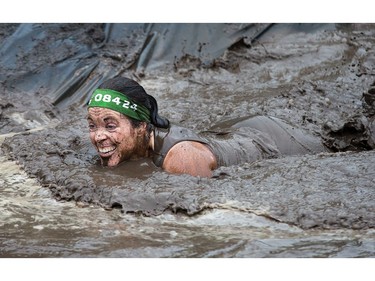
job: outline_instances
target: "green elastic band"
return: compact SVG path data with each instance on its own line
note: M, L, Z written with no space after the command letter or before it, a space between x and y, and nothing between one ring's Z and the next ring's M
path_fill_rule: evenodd
M111 109L121 113L136 120L151 123L150 116L150 112L145 106L136 103L123 94L119 92L113 90L107 89L96 89L93 93L89 102L88 107L99 107Z

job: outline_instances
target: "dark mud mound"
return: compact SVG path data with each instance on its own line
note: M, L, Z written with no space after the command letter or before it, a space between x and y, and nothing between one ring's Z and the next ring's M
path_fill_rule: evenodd
M329 122L325 123L322 129L322 135L325 145L334 151L363 151L375 149L375 81L367 91L363 93L361 100L362 100L362 110L351 114L353 115L346 116L340 120L336 120L336 122Z
M334 125L330 123L326 124L323 129L324 131L323 140L324 138L325 145L334 151L358 151L371 150L375 147L373 130L372 127L373 126L367 119L360 116L353 116L346 121L339 125L336 124Z

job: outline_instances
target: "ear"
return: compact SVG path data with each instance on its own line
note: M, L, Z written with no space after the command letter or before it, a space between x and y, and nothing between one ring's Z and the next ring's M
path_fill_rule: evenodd
M145 133L147 129L147 124L146 122L142 122L139 127L135 128L137 129L137 133L138 135L142 135L145 134Z

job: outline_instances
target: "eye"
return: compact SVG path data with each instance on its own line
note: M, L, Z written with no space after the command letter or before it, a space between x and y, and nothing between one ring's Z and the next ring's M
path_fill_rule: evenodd
M88 126L90 131L94 131L96 129L96 125L92 123L88 123L90 124Z
M117 128L116 124L110 123L109 122L106 126L106 129L110 131L112 131L116 129Z

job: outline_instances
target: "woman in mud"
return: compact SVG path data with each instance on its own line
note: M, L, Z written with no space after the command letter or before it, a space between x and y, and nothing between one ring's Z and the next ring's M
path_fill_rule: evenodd
M324 147L319 140L295 128L276 118L261 116L250 117L216 126L209 131L197 134L185 128L172 124L166 119L158 115L158 108L156 100L151 96L147 94L143 87L133 80L122 77L116 77L105 82L97 89L93 93L88 104L88 121L91 141L97 150L103 165L113 167L127 160L133 160L145 157L152 157L154 163L168 172L180 174L189 174L193 176L210 177L213 170L220 166L225 166L255 161L261 159L278 157L282 155L293 155L324 151Z

